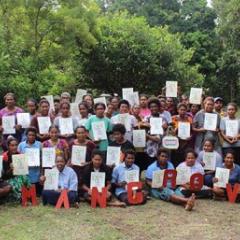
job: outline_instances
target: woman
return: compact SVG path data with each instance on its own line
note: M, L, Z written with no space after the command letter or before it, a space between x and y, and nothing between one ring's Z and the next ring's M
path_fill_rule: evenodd
M196 134L195 145L195 152L198 153L202 150L204 140L207 139L211 138L215 139L215 149L220 155L221 153L221 148L218 134L220 125L220 116L216 113L214 111L214 101L212 97L207 97L204 101L204 109L198 112L194 118L193 123L193 130ZM216 129L213 131L204 129L204 123L205 115L206 113L217 114L217 122Z
M192 175L196 173L200 173L204 178L204 170L202 166L199 162L196 161L197 155L194 150L190 149L187 149L185 155L185 161L183 162L178 165L177 170L183 168L188 168L189 170L189 177L193 176ZM192 191L190 188L190 178L189 179L189 181L185 183L180 185L180 189L182 193L186 196L190 196L193 192L194 193L199 197L203 197L206 198L211 196L211 190L209 187L205 186L204 185L200 191Z
M110 103L107 104L107 109L105 113L105 116L110 119L112 118L110 117L112 117L114 112L114 108L112 104Z
M140 97L140 112L139 114L141 118L143 118L148 117L151 113L148 107L148 96L144 94L141 94Z
M161 144L162 135L158 134L151 134L150 129L150 119L153 117L159 118L161 117L162 119L162 126L163 130L166 130L168 126L167 121L163 116L162 118L160 112L161 105L160 101L156 98L153 98L149 100L148 105L149 110L150 108L151 114L151 115L144 120L144 126L149 128L146 136L147 140L145 152L147 153L148 157L148 162L146 167L154 162L157 156L158 149L160 148Z
M6 151L7 149L7 139L9 135L13 136L14 137L19 141L21 140L22 131L21 130L21 126L16 124L15 127L16 133L14 134L5 134L4 131L2 124L2 118L8 116L15 116L15 122L17 113L23 113L23 110L19 107L16 106L16 99L14 94L12 93L7 93L4 97L4 99L6 107L0 110L0 133L2 133L3 134L2 145L3 150Z
M194 194L189 198L184 197L179 188L175 189L171 188L171 183L169 182L166 187L160 186L162 187L157 188L153 187L152 184L153 175L155 171L163 170L161 171L163 171L167 169L172 170L175 168L169 160L169 155L167 150L160 148L157 155L157 160L149 166L146 172L146 181L147 185L151 188L151 195L155 198L175 203L184 206L186 210L187 210L191 211L194 206L195 202L195 196Z
M87 103L88 107L88 110L90 114L94 114L94 100L92 95L90 94L86 94L85 96L84 94L82 101Z
M191 104L190 107L190 111L188 113L189 117L190 116L193 120L195 116L200 109L200 105L195 104Z
M88 119L91 115L89 112L89 108L86 102L81 102L80 104L79 102L78 109L79 107L80 119L78 121L78 126L85 126Z
M137 122L137 123L141 123L143 119L142 115L141 114L141 109L139 105L135 104L134 104L132 108L132 115L136 118ZM149 113L148 117L150 115Z
M67 163L69 156L68 150L69 152L69 147L66 141L66 140L58 138L60 133L59 128L55 125L51 125L49 129L49 135L50 139L43 142L43 148L51 148L51 147L55 148L56 152L56 156L60 156L61 154Z
M39 156L40 158L41 142L36 140L37 136L37 131L35 128L31 127L27 129L26 134L27 138L26 141L21 142L18 146L18 152L22 154L25 154L28 150L29 149L39 149ZM40 166L29 166L29 176L31 184L35 184L36 188L37 195L39 196L41 195L42 187L42 186L39 181L40 177Z
M175 167L181 162L182 162L184 158L184 154L186 149L192 147L192 143L191 141L192 137L191 130L192 119L187 114L187 105L180 103L177 107L178 115L173 116L172 118L172 122L175 135L178 136L179 140L179 148L175 151L173 151L172 159ZM185 138L185 136L180 136L179 133L179 125L182 123L188 123L190 127L190 131L189 133L190 135Z
M221 133L222 136L224 141L223 142L222 149L223 147L223 153L227 153L229 149L233 149L235 153L235 162L240 165L240 119L236 117L237 110L237 105L234 103L229 103L227 107L227 117L222 118L221 121L220 127Z
M56 117L54 120L54 125L55 125L60 129L60 133L59 137L63 139L65 139L68 144L74 139L74 129L78 126L78 122L76 118L71 117L70 107L70 103L66 102L62 102L60 105L61 116ZM70 121L66 124L70 126L69 127L62 123L61 122L63 121ZM72 123L71 124L71 125L68 124ZM65 130L67 129L68 131Z
M177 114L176 103L175 105L174 101L172 97L167 97L166 100L166 109L171 115L172 116L176 115Z
M49 139L49 134L47 133L40 133L39 125L38 120L38 118L43 117L47 119L45 120L49 120L49 125L47 130L48 132L49 126L50 128L52 121L53 123L53 118L51 114L49 114L50 105L48 101L46 99L42 99L39 104L39 113L38 113L33 117L31 122L31 126L35 127L37 130L37 140L40 140L38 141L43 142Z
M203 150L198 154L197 161L198 162L204 167L205 165L203 161L204 155L206 153L213 153L215 154L216 162L216 167L221 167L222 165L223 160L221 155L217 152L214 149L214 140L212 139L206 139L204 142L203 146ZM209 171L205 171L204 180L204 184L207 186L212 187L212 180L215 174L215 170L207 170Z
M112 115L114 116L118 114L119 114L119 97L117 96L112 96L114 97L110 98L110 103L112 104L113 108L113 114Z
M19 154L18 149L17 151L18 143L17 139L13 138L14 137L9 137L7 144L8 149L7 151L3 153L3 173L2 177L11 187L11 191L8 200L11 201L20 201L21 199L21 190L23 186L30 187L31 183L29 177L25 175L14 176L13 173L12 155Z
M105 129L107 135L111 132L112 128L112 126L110 121L106 116L105 118L104 114L106 107L104 103L96 103L94 109L95 107L95 111L96 115L92 115L87 121L86 123L86 127L87 131L89 131L90 136L97 145L100 151L102 151L105 156L107 149L108 145L108 135L107 138L107 139L94 139L94 135L93 128L94 130L94 125L96 126L97 123L103 122Z
M240 166L234 163L235 158L234 153L232 150L227 150L229 151L225 153L224 162L222 166L222 168L229 169L230 171L229 179L229 183L233 186L237 183L240 183ZM225 188L221 188L216 186L213 187L214 199L222 199L226 197L226 192ZM217 183L218 181L218 179L217 178L213 178L213 183Z

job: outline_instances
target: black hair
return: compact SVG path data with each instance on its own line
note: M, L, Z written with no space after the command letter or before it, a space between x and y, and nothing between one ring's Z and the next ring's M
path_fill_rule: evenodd
M224 159L227 155L228 154L232 154L234 158L235 161L235 151L232 149L228 149L224 154Z
M12 136L9 136L7 139L7 146L8 146L12 143L10 142L16 141L18 144L18 140Z
M27 128L26 130L26 134L27 136L29 132L31 132L35 133L36 136L37 134L37 129L36 128L31 126L32 127Z
M115 124L113 127L112 132L114 133L115 132L119 132L124 135L126 133L126 129L124 125L119 123L120 124Z
M86 102L87 101L83 101L78 104L78 108L80 108L81 105L85 107L87 110L88 112L89 110L89 108Z
M130 107L130 105L128 101L124 99L120 101L118 105L119 109L121 105L124 104L128 106L129 109Z
M207 141L210 142L213 146L214 148L215 144L215 140L216 139L212 138L208 137L210 138L206 138L203 143L204 145Z
M187 149L186 149L184 157L186 160L187 155L190 153L192 153L195 157L196 159L198 155L197 154L194 150L195 149L189 148Z
M157 155L158 157L161 153L165 153L168 157L169 155L169 151L165 148L159 148L158 153L157 151Z
M94 107L95 112L98 106L102 106L104 109L105 111L106 107L105 104L101 102L99 102L95 104Z
M132 149L128 149L124 151L124 159L126 159L127 155L128 155L131 154L129 155L134 155L134 158L136 156L136 152Z
M50 132L53 128L57 129L58 132L60 132L60 130L58 126L53 124L53 125L50 126L48 131Z
M82 125L81 126L77 126L74 131L76 135L77 130L80 128L85 130L86 131L87 131L86 127Z
M148 108L150 108L151 104L156 104L160 109L161 105L160 100L156 98L151 98L150 100L149 98L148 104Z
M100 158L103 158L103 155L101 151L97 149L94 149L92 152L91 156L91 160L94 156L98 155L102 157Z
M46 103L49 107L50 105L50 104L47 100L46 98L42 98L39 103L40 107L43 103Z

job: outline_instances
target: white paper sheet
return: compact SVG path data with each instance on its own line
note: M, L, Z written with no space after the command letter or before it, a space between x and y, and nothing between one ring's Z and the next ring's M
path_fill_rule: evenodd
M44 183L44 190L57 190L58 188L59 175L59 171L55 168L53 169L45 169L45 175L46 179Z
M228 169L222 168L218 168L217 166L215 174L215 178L219 179L218 180L218 181L219 182L215 183L214 184L215 187L226 188L226 184L229 182L230 170Z
M25 155L28 161L28 166L31 167L40 166L40 149L36 148L27 148L25 152Z
M191 135L190 134L191 126L190 128L190 123L188 122L179 122L178 125L178 136L179 138L184 140L185 139L191 138L190 137Z
M51 168L55 165L56 153L56 149L53 147L48 147L50 148L46 147L48 148L42 148L42 167L45 168L49 167Z
M30 125L30 114L28 113L17 113L17 124L22 126L22 128L26 128L25 129L29 127Z
M204 121L204 129L212 131L215 131L217 127L217 114L211 113L205 113L204 116L205 114Z
M227 120L225 121L226 125L226 136L231 137L237 137L239 132L239 121L237 120Z
M66 118L64 118L60 117L59 120L60 131L61 135L69 134L73 134L74 133L73 126L73 121L72 117Z
M163 183L164 176L165 170L158 170L153 172L152 181L152 188L158 188L162 187Z
M2 119L3 134L14 134L16 133L15 124L16 126L15 120L15 116L13 115L11 116L3 116Z
M27 175L29 172L28 164L28 160L26 158L24 154L15 154L17 155L12 155L13 172L14 175Z
M37 117L38 122L39 132L41 134L48 134L49 129L51 125L51 122L50 117L46 116L48 117Z
M99 140L107 140L107 136L106 132L105 123L102 121L98 122L96 122L92 123L92 127L93 135L94 140L98 141Z
M163 129L162 127L163 123L162 118L152 117L150 119L150 134L155 135L155 134L158 135L158 134L163 135Z
M203 161L205 165L204 168L206 170L210 170L214 171L216 168L216 156L215 152L204 152L203 155Z
M73 165L77 165L79 166L83 165L86 161L86 158L87 148L88 147L84 146L73 145L72 147L71 162Z
M106 178L105 174L106 176L105 172L91 172L91 177L90 188L92 189L93 187L97 187L97 188L99 192L102 192L102 188L106 187L105 186L105 176Z
M114 164L117 166L118 164L119 166L121 155L121 149L120 147L108 146L107 151L107 157L106 164L110 166Z
M134 147L138 148L142 148L146 146L146 131L144 130L133 130L133 143Z
M202 88L191 88L190 93L189 102L192 104L199 104L197 105L201 104L202 96Z
M176 81L166 81L166 97L177 97L178 87L178 82Z

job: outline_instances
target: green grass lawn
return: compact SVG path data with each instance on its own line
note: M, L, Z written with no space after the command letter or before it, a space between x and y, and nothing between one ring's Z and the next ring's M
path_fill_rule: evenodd
M188 240L209 239L224 240L228 239L235 240L240 240L240 205L226 202L218 202L210 200L198 200L195 211L190 212L186 212L182 207L161 201L151 200L144 206L130 207L123 209L116 208L96 209L92 209L87 203L81 203L80 209L71 209L67 210L63 209L57 210L51 207L45 207L41 206L23 208L19 205L0 205L0 240L15 240L61 239L81 239L85 240L90 239L100 240L104 239L108 240L121 239L125 240L168 239L184 239Z

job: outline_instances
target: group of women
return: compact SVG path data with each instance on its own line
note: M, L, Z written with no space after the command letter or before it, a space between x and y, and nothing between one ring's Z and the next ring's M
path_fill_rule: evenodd
M217 199L223 199L227 198L225 189L214 185L218 180L215 176L215 170L208 171L204 169L203 155L207 152L215 153L216 159L216 167L230 169L229 184L240 183L240 126L237 115L237 106L234 102L227 104L225 112L223 108L223 98L204 97L200 105L190 104L187 96L183 95L178 98L172 98L161 95L157 97L149 97L145 94L139 95L139 104L130 105L128 101L117 96L110 97L107 102L107 107L102 101L95 104L91 94L86 94L78 105L79 116L71 113L71 95L66 92L54 98L54 109L50 109L50 104L47 99L43 98L38 102L29 98L23 108L16 106L16 100L13 93L7 93L4 98L5 107L0 110L0 125L2 156L2 168L0 182L0 196L1 202L14 201L21 201L21 186L29 187L34 183L38 197L42 196L43 204L55 204L62 190L68 189L70 203L76 205L81 200L91 201L91 172L105 172L105 185L108 191L107 197L109 206L125 206L131 204L128 199L127 190L126 171L137 170L145 182L143 204L151 197L183 205L187 211L194 207L196 197L205 197ZM45 169L40 166L29 167L29 175L14 175L12 160L12 155L23 154L30 148L51 148L56 149L56 162L55 167L59 173L58 190L43 190L43 186L46 179L44 175ZM192 174L201 173L204 177L204 186L201 191L195 192L191 190L189 182L179 185L173 188L169 182L166 187L157 187L152 186L154 172L159 170L172 169L188 166ZM163 148L162 143L163 137L169 134L171 128L171 134L178 137L178 127L181 122L190 123L190 137L183 139L179 138L179 148L171 151ZM27 111L30 115L31 121L29 128L24 128L16 122L16 134L5 134L2 122L4 116L14 116ZM76 146L86 146L86 162L80 166L72 164L71 159L72 147ZM121 162L117 165L106 166L106 160L107 150L109 146L121 147ZM146 131L146 147L135 147L133 143L133 132L138 128ZM215 130L208 130L204 128L204 120L207 113L217 114L217 125ZM150 127L150 119L156 117L161 118L163 134L151 134ZM107 139L95 139L93 125L100 122L104 123ZM226 130L226 120L237 120L238 126L238 133L234 136L228 136ZM45 117L48 116L51 122L48 133L40 134L38 117ZM74 133L62 134L61 127L61 120L71 118ZM127 115L127 123L122 120L121 116Z

